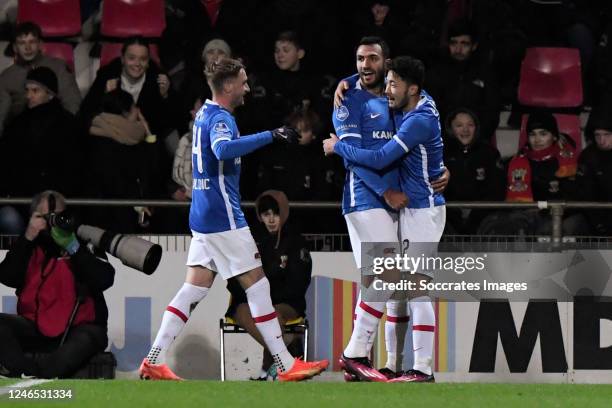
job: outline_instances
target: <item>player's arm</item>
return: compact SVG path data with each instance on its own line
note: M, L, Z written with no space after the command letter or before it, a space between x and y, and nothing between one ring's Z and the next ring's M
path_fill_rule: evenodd
M268 144L272 143L273 139L271 131L266 131L250 135L243 136L236 139L232 139L234 133L231 129L227 132L223 132L215 131L215 126L219 126L217 122L213 127L210 134L211 142L211 148L213 152L218 160L228 160L243 156L252 152Z
M401 127L397 134L379 150L374 151L363 149L357 149L344 143L329 142L331 149L327 148L345 159L375 169L382 169L390 165L408 153L410 149L423 142L423 138L427 136L428 132L427 128L418 119L418 117L414 117L407 120Z
M383 178L373 170L353 162L348 161L346 164L347 169L351 170L365 183L367 187L374 191L377 195L382 196L390 187L387 182L385 182ZM359 149L361 146L361 139L352 137L342 138L342 142Z

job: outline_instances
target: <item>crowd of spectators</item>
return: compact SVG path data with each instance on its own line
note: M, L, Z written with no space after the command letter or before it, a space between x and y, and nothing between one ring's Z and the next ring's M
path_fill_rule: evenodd
M46 189L60 190L70 197L171 199L189 202L191 193L191 122L194 114L211 94L201 71L208 64L225 56L240 57L249 68L251 91L244 106L235 112L242 135L285 124L298 128L303 140L296 146L272 146L242 158L241 194L249 201L268 189L282 190L291 201L337 201L341 195L345 170L337 157L323 157L319 142L330 132L333 91L338 81L354 72L354 44L364 35L379 35L391 45L392 55L410 54L423 60L427 69L425 89L434 97L441 115L445 145L445 162L452 174L446 194L448 201L612 200L609 180L612 146L612 44L612 6L604 1L416 0L363 0L345 3L316 0L166 0L166 29L160 39L129 38L124 41L120 57L101 67L82 100L73 74L62 60L44 55L41 29L28 21L12 28L10 52L14 53L14 63L0 74L0 196L25 197ZM520 64L527 46L561 46L578 48L582 64L585 106L593 107L585 134L588 145L582 152L575 149L570 140L560 133L551 112L534 112L528 126L528 144L519 147L516 157L503 159L493 145L502 110L528 111L516 102ZM142 207L89 212L85 217L95 217L97 225L126 232L188 232L184 211ZM448 232L468 234L498 230L508 215L487 211L449 210ZM581 216L573 233L611 234L611 212L593 211L567 215ZM314 217L309 232L343 232L342 218L321 213ZM28 214L0 207L0 227L5 232L19 232ZM538 151L541 130L550 133L551 144ZM530 219L525 230L541 233L548 228L541 219L534 228ZM151 58L150 42L159 43L160 65ZM96 2L90 2L83 17L94 15ZM569 161L572 171L559 175ZM508 125L519 127L513 115Z

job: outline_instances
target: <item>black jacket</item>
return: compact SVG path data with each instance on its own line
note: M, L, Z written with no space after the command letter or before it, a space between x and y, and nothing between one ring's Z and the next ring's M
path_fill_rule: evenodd
M579 199L590 201L612 202L612 151L602 151L593 143L583 150L579 158L576 182L580 193ZM612 234L612 213L608 210L590 210L585 212L590 222L594 228L597 234Z
M477 60L477 56L473 55L469 61L459 62L448 57L442 62L436 65L427 73L426 78L425 90L432 96L441 115L444 120L450 112L462 107L468 108L477 114L481 124L481 129L480 133L485 140L490 140L499 122L500 102L499 86L490 69L486 69Z
M53 99L49 102L27 110L16 117L7 130L0 146L0 182L3 192L15 196L30 196L48 189L58 190L69 197L80 193L83 156L82 144L78 137L78 129L75 117L63 108L57 99Z
M81 242L80 248L71 258L75 280L80 295L93 297L95 307L95 323L106 328L108 317L108 309L102 292L113 285L115 272L113 267L107 260L104 252L94 254L90 251L85 243ZM0 265L0 283L13 288L18 291L25 285L24 281L30 258L36 245L44 248L46 254L50 257L59 257L59 251L50 238L45 239L41 237L33 241L29 241L22 236L13 245Z
M456 138L448 138L444 144L444 162L452 175L444 196L450 201L503 201L505 193L505 175L500 160L500 153L487 143L478 139L468 146L463 146Z

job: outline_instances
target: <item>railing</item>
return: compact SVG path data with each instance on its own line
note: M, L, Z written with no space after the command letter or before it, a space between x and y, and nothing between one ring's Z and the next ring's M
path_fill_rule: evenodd
M447 202L447 208L477 209L546 209L550 211L552 219L552 230L550 238L552 248L560 248L563 243L562 220L565 209L612 209L612 203L592 202L542 201L526 203L492 202ZM76 206L85 206L124 207L139 206L162 207L188 207L191 202L182 202L171 200L138 200L116 199L103 200L99 199L67 199L67 205ZM339 209L342 205L338 202L311 202L295 201L290 203L291 208L314 209ZM0 205L29 205L32 200L28 198L0 198ZM336 238L333 234L327 236L330 241L321 245L327 248L335 248L337 244L343 250L345 246L344 238L340 238L340 233ZM241 204L246 208L254 208L254 201L246 201Z

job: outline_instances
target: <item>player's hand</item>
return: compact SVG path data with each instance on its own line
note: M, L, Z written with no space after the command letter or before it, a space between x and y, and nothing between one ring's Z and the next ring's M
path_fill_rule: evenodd
M386 202L390 207L396 210L399 210L407 206L409 202L409 198L405 193L398 191L393 190L389 188L383 195Z
M332 155L334 152L334 148L339 139L335 134L331 133L330 134L330 138L324 140L323 143L323 149L325 153L326 156Z
M164 98L164 99L168 97L169 90L170 86L170 81L168 76L164 74L159 74L157 77L157 81L159 88L160 95Z
M291 144L298 144L301 137L299 133L295 128L284 126L279 128L272 130L272 135L274 140L285 142Z
M117 89L119 84L119 80L115 78L116 79L111 79L106 82L105 88L105 92L108 93L113 91Z
M334 93L334 108L339 108L342 104L344 100L344 96L345 92L349 89L349 84L345 79L338 84Z
M447 167L441 177L431 182L431 185L435 193L443 193L446 188L449 182L451 174Z
M25 233L25 238L30 241L32 241L38 237L39 233L47 228L47 223L43 215L39 212L34 212L31 216L27 227Z

